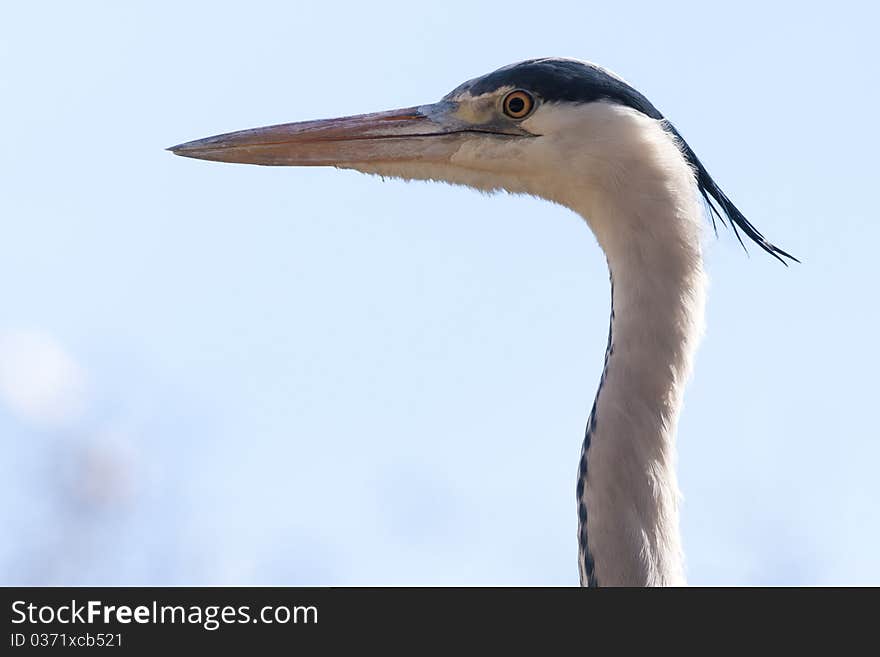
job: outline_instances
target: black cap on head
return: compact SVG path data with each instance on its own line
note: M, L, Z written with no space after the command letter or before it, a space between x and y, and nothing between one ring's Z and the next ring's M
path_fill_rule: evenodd
M655 119L663 119L662 114L640 93L625 82L596 65L575 60L555 58L544 58L523 61L500 69L489 74L462 84L446 97L450 98L466 92L475 97L505 87L521 88L535 94L547 102L587 103L608 100L633 108Z

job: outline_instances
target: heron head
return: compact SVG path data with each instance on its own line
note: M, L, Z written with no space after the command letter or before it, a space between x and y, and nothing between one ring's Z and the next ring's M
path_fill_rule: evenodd
M573 208L571 194L576 193L581 204L594 188L610 188L621 198L621 180L638 181L638 168L652 162L661 170L672 158L687 165L678 169L695 182L715 217L729 219L735 231L739 228L760 247L777 258L796 259L767 241L721 190L680 134L643 95L614 74L588 62L559 58L543 58L516 63L460 85L436 103L356 116L285 124L233 132L181 144L168 149L177 155L215 161L276 166L332 166L392 177L443 181L488 191L501 189L540 196Z
M547 162L553 158L565 158L563 145L576 131L572 131L573 109L591 101L614 98L615 87L630 89L626 84L597 66L573 60L546 59L521 62L466 82L435 103L363 115L277 125L229 133L181 144L168 149L180 156L216 161L277 166L331 166L408 179L434 179L486 189L503 189L536 193L535 179L544 175L561 176L566 162Z

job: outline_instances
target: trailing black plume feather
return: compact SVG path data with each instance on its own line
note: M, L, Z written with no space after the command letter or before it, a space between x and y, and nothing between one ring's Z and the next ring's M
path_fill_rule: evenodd
M708 206L714 228L716 216L724 225L726 216L740 244L746 248L738 229L740 229L761 248L787 266L786 258L796 262L800 262L797 258L769 242L757 228L745 217L713 179L694 152L670 122L664 120L664 126L666 130L675 136L686 158L695 171L699 189Z
M602 68L587 62L558 58L544 58L525 61L502 68L485 76L466 82L447 96L453 97L463 92L479 95L506 86L523 88L535 93L546 101L583 103L611 101L630 107L662 123L665 130L676 139L685 157L694 170L699 189L708 206L710 218L717 234L716 216L726 227L728 220L740 244L746 248L739 231L743 232L764 250L784 264L788 264L784 258L799 262L801 261L769 242L755 226L743 215L712 178L697 156L677 130L646 97L621 79Z

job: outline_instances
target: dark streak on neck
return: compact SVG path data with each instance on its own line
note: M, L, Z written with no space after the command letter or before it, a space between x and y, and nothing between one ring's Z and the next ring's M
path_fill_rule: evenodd
M599 587L599 582L595 570L595 565L592 553L589 547L587 526L588 514L584 492L588 474L588 456L592 435L596 428L597 422L597 411L598 401L608 373L610 358L614 351L613 340L614 304L614 278L610 274L611 292L611 308L608 339L603 369L598 388L587 423L581 454L576 492L578 508L579 573L581 585L592 588Z

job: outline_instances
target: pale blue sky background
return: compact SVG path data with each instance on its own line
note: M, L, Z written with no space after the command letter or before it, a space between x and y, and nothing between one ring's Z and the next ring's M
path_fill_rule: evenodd
M692 584L880 583L880 443L877 430L878 314L878 81L877 12L867 3L735 3L504 2L176 3L7 3L0 13L0 222L0 499L0 584L576 584L574 479L583 430L604 357L609 296L603 257L583 222L565 210L531 199L479 194L445 186L381 181L349 172L232 166L179 159L162 150L172 144L229 130L432 102L464 80L529 56L560 55L589 59L621 73L672 119L723 187L765 235L805 261L787 270L754 248L748 258L726 230L708 244L708 327L679 431L684 538Z

